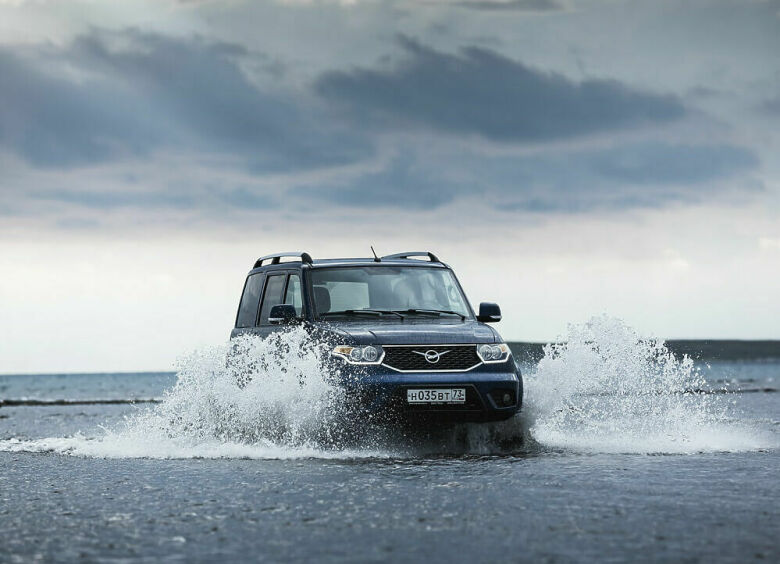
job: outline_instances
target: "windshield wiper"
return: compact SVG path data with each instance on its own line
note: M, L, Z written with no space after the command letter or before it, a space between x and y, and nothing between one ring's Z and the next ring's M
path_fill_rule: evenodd
M357 315L364 314L381 316L382 315L395 315L402 319L404 318L401 312L389 310L369 309L361 309L357 310L353 309L348 309L348 310L324 312L319 314L320 317L342 315L348 316L351 315Z
M450 310L428 309L414 308L404 310L398 310L394 312L399 313L404 313L433 314L442 315L440 314L454 315L458 316L463 320L467 319L464 314L454 311Z

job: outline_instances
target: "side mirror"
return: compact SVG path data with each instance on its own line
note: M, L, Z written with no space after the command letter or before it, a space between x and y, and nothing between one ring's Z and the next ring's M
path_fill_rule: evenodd
M496 303L482 302L479 307L479 312L477 316L477 320L484 323L497 322L501 321L502 317L500 307Z
M291 324L297 320L297 314L294 306L287 304L273 305L270 311L268 320L270 324L275 325Z

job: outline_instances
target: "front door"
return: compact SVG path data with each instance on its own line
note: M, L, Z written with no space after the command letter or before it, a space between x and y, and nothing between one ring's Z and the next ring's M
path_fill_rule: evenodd
M268 336L271 332L284 329L286 325L271 325L268 319L273 305L288 304L294 306L299 317L303 316L303 309L300 276L296 273L286 272L274 272L267 275L260 311L255 332L263 337Z

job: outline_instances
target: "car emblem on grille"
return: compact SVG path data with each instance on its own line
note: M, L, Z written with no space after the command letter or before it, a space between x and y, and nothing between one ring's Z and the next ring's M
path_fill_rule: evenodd
M414 353L423 356L428 363L434 364L438 363L441 357L446 354L450 352L449 350L445 351L437 351L432 349L424 352L418 351L411 351Z

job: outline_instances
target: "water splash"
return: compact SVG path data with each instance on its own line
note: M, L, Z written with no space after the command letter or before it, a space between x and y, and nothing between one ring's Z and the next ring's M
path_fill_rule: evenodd
M619 319L601 316L581 325L572 325L560 343L546 346L545 355L532 374L526 377L527 402L523 417L530 438L543 448L587 452L651 453L680 453L753 450L772 446L776 441L765 433L747 426L729 417L729 398L707 394L705 380L690 358L676 359L660 340L644 338Z
M244 336L221 346L204 348L179 360L177 382L160 404L140 409L118 426L93 435L0 441L0 450L50 452L94 457L201 458L336 458L549 452L678 453L751 450L777 447L777 434L753 428L729 415L729 398L703 393L706 383L690 358L676 359L661 341L644 338L620 320L603 316L571 327L560 343L546 346L544 359L525 377L525 399L522 414L502 423L458 425L439 429L370 429L367 421L350 419L336 375L326 364L323 348L302 328L276 333L265 339ZM354 428L362 430L355 442Z
M302 327L273 334L265 339L250 336L240 337L226 345L197 351L179 361L177 382L159 407L135 418L124 432L139 430L146 433L150 428L175 438L184 437L194 442L214 439L219 441L251 443L263 440L294 446L305 446L315 440L328 441L332 427L328 424L334 407L339 401L340 391L329 379L330 374L324 363L322 349Z
M342 390L333 383L333 374L325 364L322 348L303 328L293 328L262 339L254 336L239 337L224 345L200 349L178 360L176 385L165 394L161 403L130 415L117 428L105 429L97 436L78 435L71 437L42 439L31 441L5 441L1 448L12 451L29 450L114 458L146 457L151 458L276 458L378 456L383 454L364 449L354 451L334 448L344 427L336 420L340 414Z

